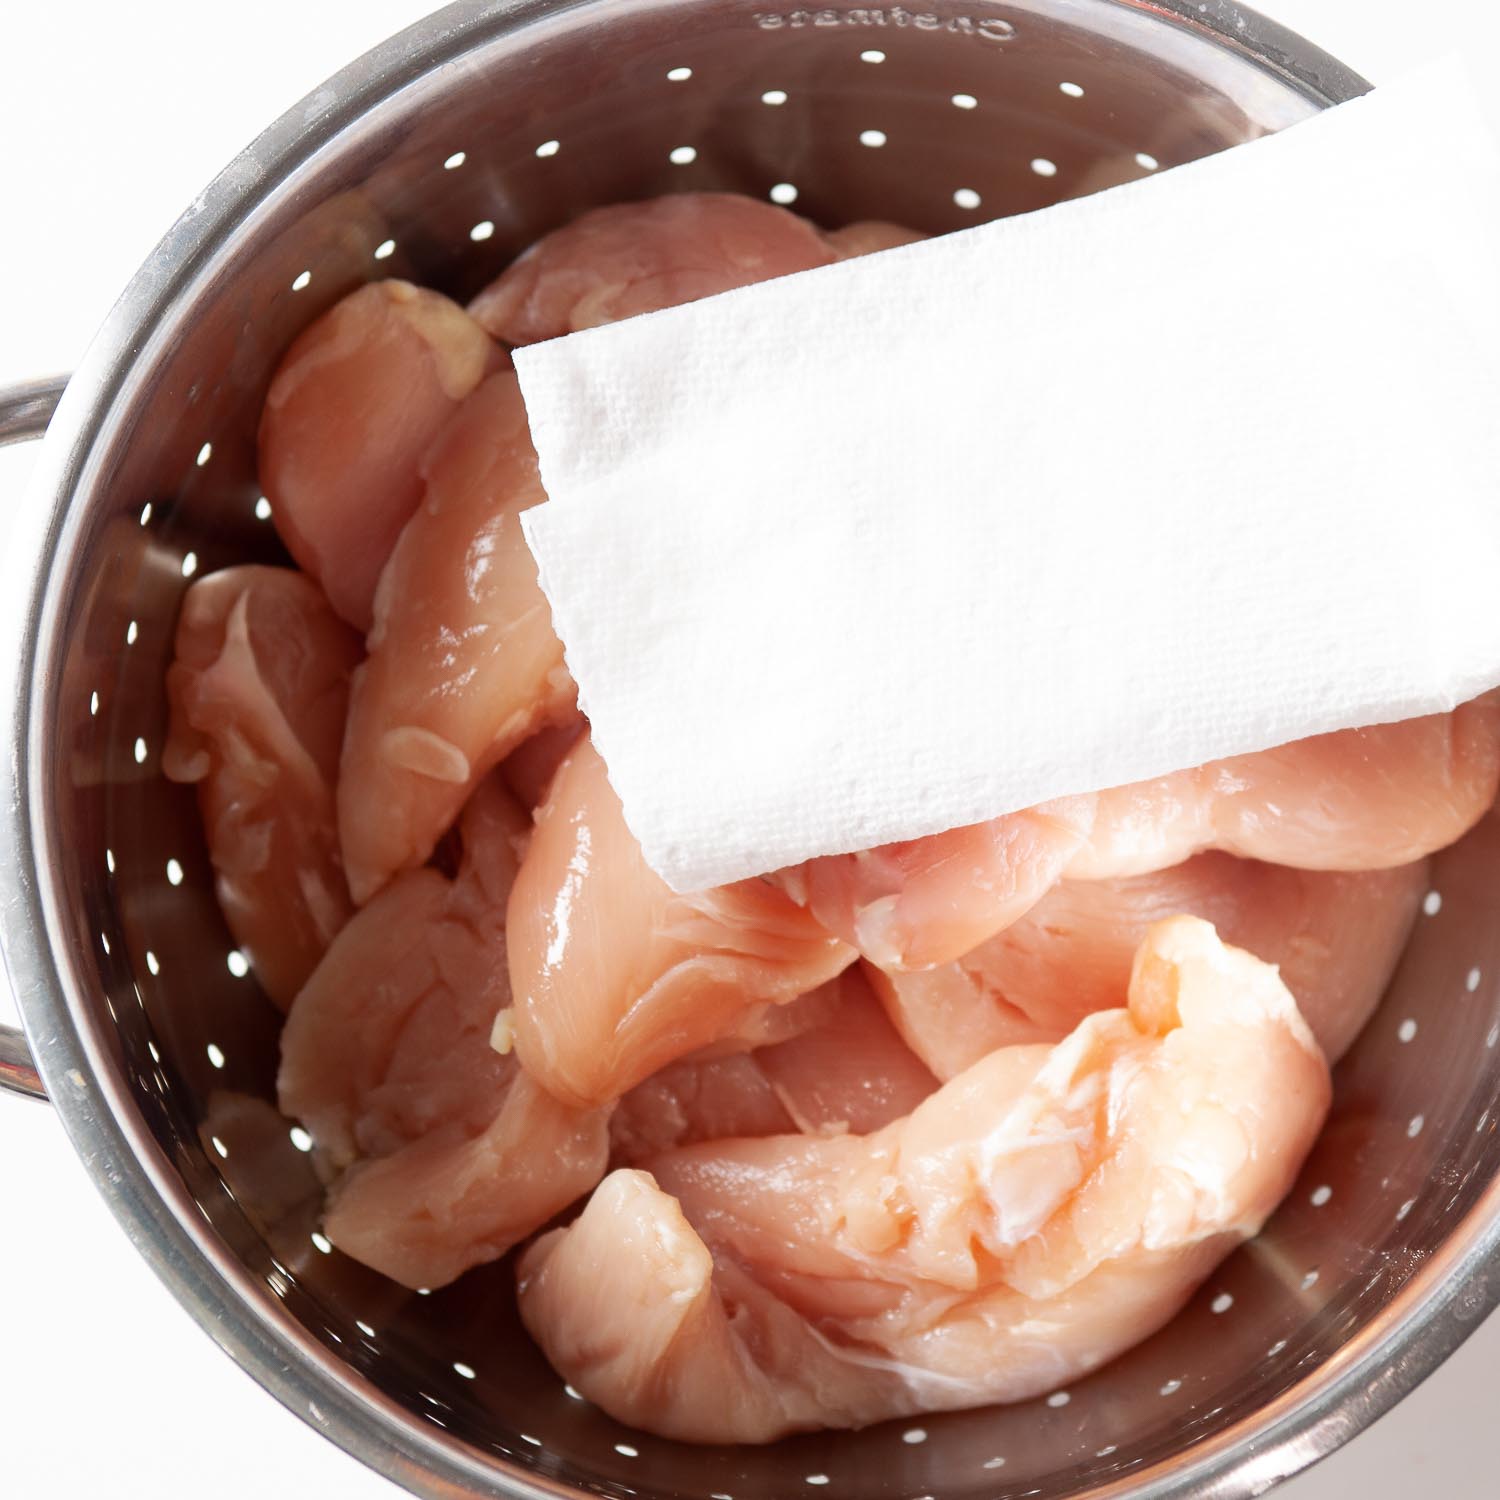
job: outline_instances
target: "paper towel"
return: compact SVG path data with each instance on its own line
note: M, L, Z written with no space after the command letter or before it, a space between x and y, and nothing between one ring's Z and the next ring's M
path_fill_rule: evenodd
M1470 86L1448 65L1390 86L1273 137L1086 199L518 351L516 361L551 502L522 518L596 741L647 860L680 891L978 821L1054 796L1111 786L1319 732L1444 709L1500 681L1500 276L1500 172Z

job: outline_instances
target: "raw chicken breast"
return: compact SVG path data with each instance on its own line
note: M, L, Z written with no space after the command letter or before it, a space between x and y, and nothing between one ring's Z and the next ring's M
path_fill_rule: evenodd
M744 1011L727 1031L690 1055L690 1060L709 1060L767 1048L798 1038L828 1022L838 1010L843 990L831 981L789 1002L755 1005Z
M573 715L576 696L520 524L520 513L545 499L516 376L506 370L485 381L455 414L421 464L424 498L394 547L376 595L368 661L355 677L340 774L339 813L344 860L354 899L363 904L398 871L421 866L485 773L545 723Z
M840 260L853 258L922 241L929 237L926 233L912 230L896 224L875 220L857 222L824 234L824 239Z
M595 209L546 236L532 246L470 304L470 314L494 336L514 346L528 344L696 300L725 291L830 263L839 257L814 227L784 209L737 194L691 193Z
M620 1101L610 1118L611 1165L634 1165L671 1148L711 1140L796 1133L798 1127L751 1051L709 1058L691 1057L663 1068L628 1092Z
M1489 693L1446 713L1312 737L1258 753L1213 762L1194 771L1101 793L1092 834L1068 872L1077 879L1107 878L1143 873L1207 848L1311 870L1382 869L1413 862L1451 844L1473 827L1494 801L1500 777L1500 693Z
M655 1074L623 1097L611 1121L612 1163L634 1164L670 1147L730 1137L754 1137L798 1131L816 1135L866 1134L906 1115L938 1087L937 1080L899 1036L858 968L851 968L805 999L815 1007L804 1011L812 1023L797 1036L738 1055L685 1059ZM784 1015L805 1004L801 1001L780 1009Z
M800 1131L816 1135L867 1134L909 1114L938 1087L938 1081L900 1037L858 967L850 967L827 986L836 1005L820 1024L789 1040L757 1050L751 1055Z
M586 735L565 759L536 818L536 828L510 899L508 925L511 986L515 997L514 1034L521 1059L535 1080L567 1103L586 1106L613 1101L659 1068L739 1031L767 1007L794 1001L849 966L855 954L767 881L752 880L691 895L676 895L646 864L591 741Z
M1329 1106L1330 1080L1322 1054L1273 968L1219 942L1208 924L1180 916L1151 928L1135 960L1128 1009L1093 1014L1061 1045L1003 1048L946 1085L906 1119L866 1137L784 1137L706 1145L664 1154L646 1172L621 1170L606 1178L574 1225L542 1237L519 1264L522 1318L563 1377L616 1418L664 1436L698 1442L765 1442L791 1432L1034 1397L1101 1365L1166 1322L1225 1253L1257 1231L1291 1184Z
M959 957L1025 914L1066 871L1085 844L1095 811L1095 798L1073 796L986 822L853 854L818 857L770 877L829 930L852 943L875 964L886 969L924 969Z
M890 974L869 967L869 978L905 1040L940 1078L951 1078L1002 1045L1059 1041L1088 1014L1124 1003L1134 952L1153 922L1181 912L1210 920L1223 939L1275 965L1330 1062L1338 1060L1379 1003L1429 883L1426 859L1389 870L1348 873L1302 871L1210 852L1165 871L1113 881L1062 881L1019 921L958 960L931 970Z
M360 287L311 324L288 349L270 386L259 432L259 471L277 530L298 564L320 582L338 614L362 630L369 627L373 596L380 571L421 494L417 462L453 409L506 357L476 322L448 298L397 279Z
M857 854L818 858L778 874L777 881L827 927L886 970L924 969L957 959L1023 916L1059 878L1110 879L1167 868L1206 848L1311 870L1379 869L1408 864L1458 839L1493 803L1500 778L1500 695L1488 694L1450 713L1328 734L1089 796L1066 798L984 823Z
M582 714L575 713L559 723L539 730L506 758L500 769L500 774L516 799L525 807L535 809L544 801L555 773L568 753L588 726Z
M249 959L263 991L284 1011L352 911L339 856L334 789L351 673L362 656L360 637L336 616L314 583L290 569L240 565L200 579L187 590L176 630L175 659L165 678L171 719L161 764L168 779L196 785L218 900L232 934Z
M294 1004L283 1035L279 1091L282 1112L303 1122L314 1138L321 1164L343 1174L331 1193L325 1225L328 1237L349 1255L411 1287L441 1286L472 1265L495 1259L593 1186L606 1167L607 1115L569 1109L552 1099L490 1045L494 1018L509 1004L503 915L529 819L493 777L479 788L462 818L462 867L453 882L431 868L410 872L394 882L349 923Z

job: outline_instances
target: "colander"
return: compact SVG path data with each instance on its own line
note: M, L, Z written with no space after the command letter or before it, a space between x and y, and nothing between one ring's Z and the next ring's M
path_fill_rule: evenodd
M363 280L400 274L467 298L522 246L594 204L713 187L773 197L828 225L877 216L940 232L1128 180L1293 123L1366 87L1349 70L1251 12L1217 0L919 0L910 6L790 8L781 0L517 0L450 6L354 64L274 124L191 205L126 291L56 409L34 506L19 520L26 618L6 704L12 787L0 837L0 902L6 958L36 1065L15 1033L0 1038L0 1081L49 1096L94 1179L137 1246L216 1341L292 1410L367 1463L422 1496L657 1496L696 1500L1248 1496L1327 1453L1390 1406L1474 1328L1499 1292L1500 825L1491 820L1435 862L1434 884L1389 995L1339 1074L1333 1118L1292 1194L1263 1234L1228 1261L1166 1331L1085 1380L1031 1403L736 1450L684 1447L626 1430L571 1394L520 1331L504 1265L427 1295L405 1291L340 1255L322 1235L308 1138L272 1109L277 1023L216 910L193 794L160 776L166 670L178 605L191 577L237 561L283 559L255 480L255 422L276 358L306 323ZM0 436L35 434L58 396L45 384L12 397ZM1170 421L1171 391L1132 390L1145 418ZM1290 358L1316 358L1305 328L1286 327ZM869 392L899 413L900 389Z

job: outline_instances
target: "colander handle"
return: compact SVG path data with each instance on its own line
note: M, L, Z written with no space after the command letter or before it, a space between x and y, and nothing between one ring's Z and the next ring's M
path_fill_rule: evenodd
M45 433L65 386L65 378L53 378L0 389L0 446L41 438ZM24 1036L18 1029L0 1024L0 1090L38 1099L45 1099L45 1093Z

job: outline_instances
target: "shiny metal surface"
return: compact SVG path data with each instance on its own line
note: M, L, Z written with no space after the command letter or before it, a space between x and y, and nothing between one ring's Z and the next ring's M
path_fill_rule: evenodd
M43 438L66 383L65 378L57 377L0 389L0 446ZM0 1091L35 1099L45 1099L46 1095L23 1033L0 1022Z
M628 1433L567 1394L520 1331L503 1265L426 1297L393 1286L317 1242L320 1187L296 1137L271 1106L278 1020L239 965L215 906L192 794L161 779L162 673L187 579L232 561L282 557L254 483L253 426L274 361L306 322L361 280L398 273L468 296L529 240L593 204L683 188L798 189L797 209L828 224L875 215L938 231L1088 191L1276 129L1364 88L1359 79L1297 39L1223 0L932 0L932 6L796 10L750 0L517 0L452 6L353 65L271 127L197 200L132 282L61 401L38 476L53 506L22 517L17 542L39 559L20 658L1 698L13 774L0 840L0 920L8 963L44 1082L91 1175L138 1246L210 1335L292 1410L365 1461L423 1496L639 1495L785 1500L817 1479L864 1500L1248 1496L1306 1465L1369 1423L1451 1350L1500 1297L1499 924L1493 919L1500 827L1493 819L1437 863L1436 892L1382 1009L1340 1072L1336 1113L1295 1192L1261 1237L1227 1262L1173 1326L1053 1402L927 1419L920 1444L896 1426L802 1438L764 1450L693 1449Z
M0 389L0 447L40 438L44 435L66 384L66 377L54 377L7 388Z
M24 1036L14 1028L0 1024L0 1091L40 1100L46 1097Z

